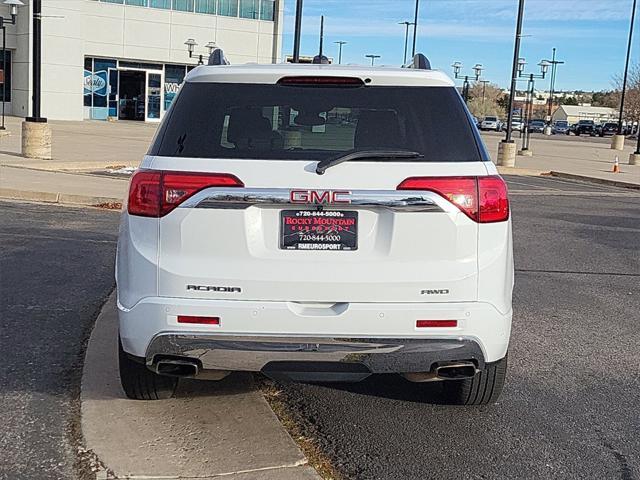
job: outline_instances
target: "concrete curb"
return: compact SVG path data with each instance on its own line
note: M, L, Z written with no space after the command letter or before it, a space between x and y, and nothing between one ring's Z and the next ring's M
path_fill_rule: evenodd
M80 195L60 193L31 191L6 188L0 188L0 198L14 200L18 200L49 203L77 206L105 207L112 209L120 209L122 206L122 199L118 198Z
M281 424L261 394L255 387L251 374L233 374L221 382L182 381L175 398L161 401L138 401L126 399L120 387L117 365L117 311L114 292L103 307L90 338L86 354L81 387L81 424L86 450L101 469L97 478L155 479L220 478L235 480L321 480L314 469L307 465L307 460Z
M640 184L635 184L633 183L586 176L574 174L567 173L563 172L552 171L547 174L554 177L580 181L605 185L636 190L640 190Z
M497 166L498 172L502 175L530 176L539 176L544 175L550 173L548 171L544 171L533 169L520 168L516 167Z

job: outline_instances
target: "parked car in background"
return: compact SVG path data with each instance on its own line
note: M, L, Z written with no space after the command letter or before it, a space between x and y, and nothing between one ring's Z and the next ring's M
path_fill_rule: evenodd
M501 123L499 118L495 116L486 116L480 125L480 130L493 130L497 132L501 130Z
M618 125L615 123L611 122L607 122L607 123L600 125L598 129L597 130L599 136L602 137L607 136L611 136L616 134L618 130Z
M546 124L543 120L532 120L529 124L529 132L534 133L543 133L545 128Z
M596 136L596 128L595 124L593 120L580 120L575 126L573 133L577 136L584 134L588 134L591 136Z
M513 132L514 131L522 131L524 126L523 122L519 119L512 119L511 124ZM508 123L506 122L502 124L502 130L506 132Z
M553 123L552 128L552 134L569 134L569 125L567 121L557 121Z

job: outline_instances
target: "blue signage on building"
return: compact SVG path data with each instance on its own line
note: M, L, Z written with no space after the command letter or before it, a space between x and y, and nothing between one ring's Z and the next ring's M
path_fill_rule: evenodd
M108 92L107 74L107 70L98 71L94 73L84 69L84 79L83 83L84 91L84 95L88 95L95 94L101 96L106 96Z

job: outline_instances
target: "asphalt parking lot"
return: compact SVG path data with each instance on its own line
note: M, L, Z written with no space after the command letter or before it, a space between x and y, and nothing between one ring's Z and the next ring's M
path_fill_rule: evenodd
M592 143L611 144L612 140L612 136L605 136L605 137L585 135L576 136L572 134L570 135L562 135L558 134L549 136L541 133L531 133L531 139L548 140L569 141L587 143ZM497 138L503 138L506 134L504 132L482 131L482 135ZM627 137L624 144L632 146L636 144L636 140ZM522 134L521 132L515 131L512 134L514 139L520 139Z
M638 300L640 295L640 194L635 191L549 178L508 177L512 198L517 279L514 301L515 312L508 382L499 405L471 408L442 406L433 403L438 385L412 384L396 377L377 377L355 385L280 384L288 415L347 479L518 478L640 479L640 376L640 337ZM0 373L0 479L91 479L86 463L78 459L78 394L85 343L102 303L113 287L113 265L118 212L17 203L0 202L1 243L0 264L2 279L0 333L4 361Z
M20 480L92 478L85 463L79 461L78 450L80 444L78 399L85 344L101 306L114 286L113 265L117 227L119 216L117 212L20 203L0 202L0 274L1 284L0 307L0 341L2 356L0 378L0 480Z
M640 478L640 376L640 310L640 195L623 190L548 178L510 177L516 265L515 310L507 383L499 405L470 408L431 404L439 388L438 384L412 384L394 376L371 378L357 385L280 385L289 416L301 425L302 434L315 439L321 450L346 478L355 479L614 479L631 480Z

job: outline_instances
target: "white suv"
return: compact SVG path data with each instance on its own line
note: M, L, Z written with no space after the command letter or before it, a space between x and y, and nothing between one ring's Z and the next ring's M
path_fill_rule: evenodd
M511 228L506 184L499 176L452 81L439 71L321 65L198 66L188 76L132 181L120 232L116 273L120 327L120 372L123 389L130 398L153 399L171 397L180 376L219 380L232 371L260 371L272 377L314 381L357 381L375 373L397 373L412 381L443 380L443 401L458 404L483 404L496 401L503 387L512 314L513 266Z

